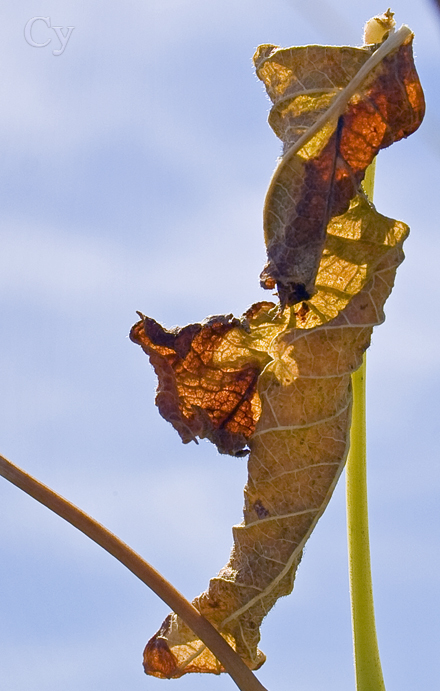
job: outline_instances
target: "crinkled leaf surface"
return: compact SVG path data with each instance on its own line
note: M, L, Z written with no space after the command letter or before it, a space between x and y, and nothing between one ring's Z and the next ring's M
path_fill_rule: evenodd
M131 337L149 356L159 378L157 401L161 414L173 424L184 441L207 436L223 452L241 455L247 444L250 449L243 524L233 527L234 546L228 563L193 603L220 631L252 669L263 664L265 657L258 649L260 623L278 598L292 591L295 574L306 541L327 504L344 465L348 450L351 407L351 374L360 364L374 326L384 321L383 306L393 286L396 269L403 258L402 244L409 230L405 224L380 215L359 188L365 169L377 150L416 129L423 115L423 96L410 57L409 38L370 79L367 97L365 85L349 99L350 112L329 125L326 119L306 146L293 156L291 144L305 128L313 128L337 90L347 87L374 49L313 47L281 50L263 45L257 52L257 69L276 105L270 120L284 132L289 147L275 174L266 204L269 266L277 267L271 248L284 248L288 272L275 276L282 308L267 302L254 304L239 321L230 315L168 331L146 316L133 326ZM188 672L223 672L219 662L176 614L170 614L144 649L145 672L162 678L179 677ZM300 282L294 271L310 251L310 279ZM294 224L299 217L308 222L304 228ZM290 252L290 229L296 239Z
M271 315L275 311L273 303L259 303L250 308L240 321L231 315L212 317L202 324L193 324L171 331L166 330L152 319L145 317L132 328L130 338L141 346L148 355L160 381L156 401L161 415L172 424L179 433L184 443L201 438L209 438L221 453L240 454L254 430L260 414L260 403L256 389L259 374L270 359L267 352L268 339L273 338L274 329L280 328L287 319Z
M273 289L276 285L282 305L295 303L314 294L315 279L330 219L344 213L358 190L366 169L380 150L409 135L419 126L424 110L423 96L412 58L412 35L410 31L404 42L368 70L376 45L361 48L345 47L311 46L285 49L265 45L259 48L254 57L257 72L274 104L269 117L270 124L283 142L285 154L276 170L266 200L264 217L268 262L261 275L262 287ZM363 66L366 76L349 97L337 99L343 92L350 94L350 84ZM310 139L306 136L321 119L323 124ZM333 103L330 117L326 117Z

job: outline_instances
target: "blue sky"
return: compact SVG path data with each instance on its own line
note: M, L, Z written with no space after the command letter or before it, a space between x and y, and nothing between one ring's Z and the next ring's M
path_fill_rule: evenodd
M232 544L231 525L240 522L246 460L219 456L209 443L185 446L154 408L155 378L143 353L126 337L139 309L169 326L201 320L209 314L242 313L249 304L265 297L257 282L265 257L261 222L264 194L282 146L266 123L270 103L253 72L251 58L257 44L297 45L311 43L360 44L363 22L387 8L369 0L252 0L137 0L82 3L65 0L33 2L5 3L0 20L0 179L1 445L0 452L94 516L136 549L191 600L226 561ZM432 2L394 1L397 24L407 23L416 33L415 54L427 101L427 115L420 132L379 155L375 199L380 212L408 222L412 230L384 324L375 332L368 359L369 482L373 571L379 640L387 689L439 688L439 485L438 440L439 340L438 233L440 21ZM228 677L187 677L169 683L143 676L142 649L169 609L111 557L44 508L1 479L0 484L0 686L7 691L140 691L236 688ZM269 658L258 676L270 691L354 691L345 535L344 478L306 548L293 595L280 601L263 624L261 646ZM33 48L24 40L24 25L34 16L49 16L54 26L75 26L63 55L53 56L58 40L42 22L34 27L37 40L53 39L46 48Z

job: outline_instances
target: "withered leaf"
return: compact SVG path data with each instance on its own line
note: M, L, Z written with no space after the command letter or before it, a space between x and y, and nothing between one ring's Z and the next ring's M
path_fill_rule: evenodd
M424 111L424 99L412 57L412 33L408 30L403 42L386 42L390 47L377 63L377 46L353 47L310 46L283 49L266 45L259 48L254 57L257 72L274 104L268 120L284 144L284 154L275 172L266 198L264 220L268 261L261 275L261 286L270 289L277 288L282 305L293 304L314 295L316 276L326 235L326 227L333 217L343 214L358 191L366 169L380 150L414 132L420 124ZM364 76L356 81L362 68Z
M266 234L269 260L267 280L277 283L282 308L269 303L257 303L239 320L232 317L213 317L204 323L168 331L146 316L132 328L131 338L143 347L159 376L157 403L163 416L171 421L185 442L198 436L210 438L222 452L240 454L247 442L250 448L243 523L233 528L234 544L228 564L210 581L208 589L193 601L195 606L211 621L250 667L256 670L266 659L258 648L260 623L278 598L291 592L303 547L329 500L344 465L348 451L352 396L350 375L359 367L374 326L384 321L383 306L393 286L396 269L403 259L402 245L408 233L407 225L380 215L358 186L376 150L416 130L423 113L423 96L410 57L410 33L408 29L383 64L361 80L362 89L348 98L348 111L331 121L319 117L337 91L351 85L373 49L313 47L279 50L264 45L257 52L257 69L263 74L277 108L275 116L290 148L275 174L266 203ZM176 614L170 614L144 649L144 671L161 678L179 677L189 672L223 672L217 659ZM291 154L294 139L305 140L301 128L315 129L313 136Z
M259 629L262 620L278 598L290 592L304 544L327 504L344 465L348 449L351 402L351 374L360 364L374 325L383 321L383 305L391 290L396 269L403 258L402 245L409 229L404 224L381 216L364 197L357 197L345 216L333 219L318 274L319 290L312 299L285 311L291 321L282 328L275 322L271 334L267 323L265 338L270 360L259 376L257 392L261 410L255 430L249 441L250 449L243 524L233 527L234 545L229 562L210 583L207 591L194 600L194 604L225 636L250 667L257 668L265 659L258 649ZM176 677L189 672L220 672L219 662L175 613L164 622L160 631L148 643L143 657L146 672L161 677ZM237 325L224 336L222 346L231 362L235 351L238 362L243 363L243 350L253 335Z
M192 324L180 329L166 330L151 318L144 317L134 325L130 333L131 340L140 345L150 358L159 380L156 403L162 416L171 423L178 432L184 443L206 437L213 442L221 453L239 455L246 445L260 415L260 403L256 389L259 374L270 359L263 346L258 344L255 332L264 328L264 323L269 319L268 314L275 307L273 303L258 303L245 313L240 321L231 315L211 317L202 324ZM248 340L250 347L243 345L241 353L227 336L238 329L251 336ZM277 319L269 322L272 330Z

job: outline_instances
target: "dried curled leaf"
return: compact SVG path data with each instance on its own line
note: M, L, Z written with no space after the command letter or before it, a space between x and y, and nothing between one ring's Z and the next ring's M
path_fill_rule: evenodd
M253 431L261 410L259 398L256 388L259 374L270 359L265 349L264 332L265 320L271 319L267 315L274 307L274 303L258 303L245 313L240 321L231 315L211 317L202 324L192 324L180 329L166 330L151 318L142 316L142 320L134 325L130 333L131 340L140 345L149 357L159 379L156 403L162 416L174 426L184 443L206 437L213 442L221 453L240 455ZM239 328L243 331L245 343L247 334L248 348L243 343L242 354L230 343L229 333ZM276 323L282 324L284 319L275 317L274 321L269 321L271 333Z
M275 319L273 325L266 321L264 338L258 332L257 343L267 343L268 363L259 376L257 392L262 410L249 442L250 449L243 524L233 527L234 545L229 562L210 583L207 591L194 600L194 604L223 634L249 666L255 669L264 661L264 655L258 650L259 628L262 620L278 598L290 592L304 544L327 504L344 465L348 449L351 402L351 374L360 364L363 352L368 346L373 326L383 321L383 305L391 290L397 265L403 260L402 244L409 230L404 224L381 216L364 197L358 196L345 216L333 219L318 274L321 284L314 298L285 311L290 321L283 329ZM144 655L145 672L161 677L177 677L189 672L221 672L219 662L174 613L166 619L160 630L148 643ZM241 367L245 362L245 348L249 364L255 357L248 345L252 343L253 327L247 332L240 323L225 334L217 362L230 364L236 358ZM271 314L260 307L259 314Z
M266 199L264 217L268 262L261 275L261 286L270 289L277 287L281 305L292 304L314 295L316 276L326 235L326 227L331 219L345 212L358 190L366 169L380 150L409 135L419 126L424 113L424 99L412 58L412 34L408 29L402 44L392 40L382 59L377 63L377 46L351 47L311 46L283 49L273 46L260 46L254 57L257 72L274 104L268 120L284 144L284 155L274 174Z
M365 167L380 144L387 145L419 126L423 112L423 96L408 53L408 31L403 38L403 53L398 46L391 55L392 65L374 72L366 98L366 81L348 100L350 111L332 121L319 117L338 89L352 85L372 49L314 47L276 51L264 45L259 51L258 69L265 69L270 91L280 94L272 120L278 117L290 148L278 168L269 193L266 211L269 266L277 268L286 255L286 273L276 278L283 310L270 303L257 303L239 320L230 317L212 317L206 322L168 332L146 316L132 328L131 338L147 352L159 377L157 402L162 415L171 421L185 442L198 436L210 438L222 452L240 454L247 442L250 449L243 524L233 527L234 546L228 563L193 603L217 628L250 667L256 670L266 659L258 647L261 621L279 597L290 593L305 543L328 502L344 465L348 450L352 398L351 373L359 367L374 326L384 321L383 306L393 286L396 269L403 259L402 245L408 233L407 225L380 215L359 188ZM170 614L144 649L144 671L161 678L179 677L188 672L223 672L221 664L176 614ZM304 138L300 128L316 128L312 138L292 155L292 140ZM306 95L310 102L298 121L293 104ZM308 223L298 235L298 226L290 236L289 221L300 218ZM408 125L408 93L414 98L413 119ZM301 283L296 272L307 265L308 278ZM387 91L399 78L405 86ZM270 218L276 199L280 210ZM371 93L381 93L372 107ZM310 63L315 63L316 74L311 78ZM291 236L296 251L288 249ZM344 72L345 83L337 81ZM323 87L325 79L334 86Z

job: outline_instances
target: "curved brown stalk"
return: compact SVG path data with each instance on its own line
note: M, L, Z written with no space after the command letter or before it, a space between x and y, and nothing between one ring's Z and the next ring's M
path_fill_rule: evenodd
M0 475L41 503L82 532L112 555L160 597L169 607L175 611L206 645L218 659L241 691L267 691L241 659L212 625L199 612L193 605L189 602L158 572L127 545L103 526L80 509L0 455Z

